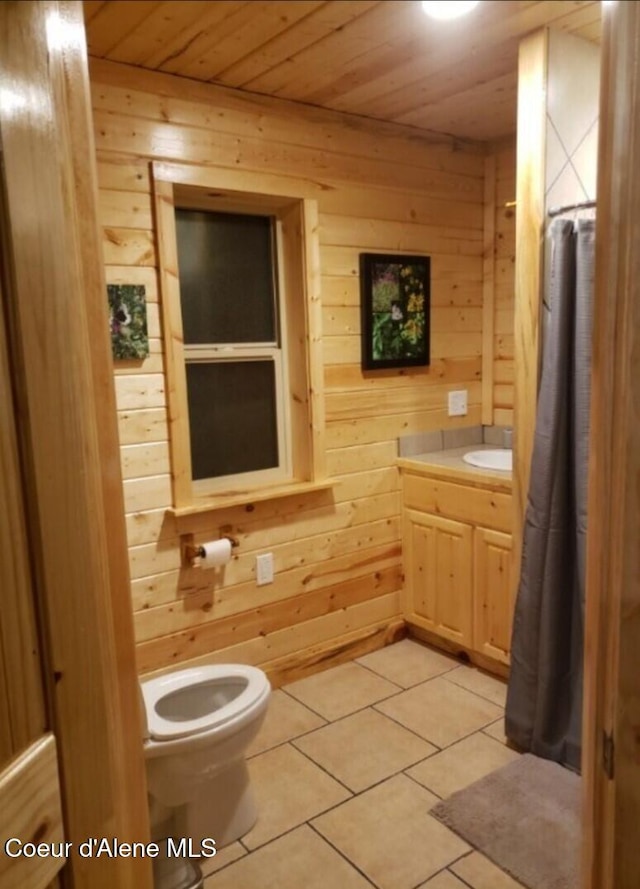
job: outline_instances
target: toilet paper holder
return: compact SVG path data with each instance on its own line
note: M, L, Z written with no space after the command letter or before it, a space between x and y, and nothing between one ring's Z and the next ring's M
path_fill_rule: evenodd
M183 544L182 549L184 560L189 563L191 567L195 567L199 564L199 560L205 555L204 547L193 542L193 535L185 535L183 538ZM236 549L239 545L238 539L227 534L222 534L219 539L228 539L232 548Z

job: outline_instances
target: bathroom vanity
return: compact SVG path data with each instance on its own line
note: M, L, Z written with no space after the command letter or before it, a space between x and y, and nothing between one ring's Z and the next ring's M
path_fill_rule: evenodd
M461 459L471 448L465 447L400 459L403 506L404 597L403 609L405 618L416 634L451 651L464 652L480 664L503 674L508 666L513 605L513 587L511 559L512 528L511 473L471 467Z

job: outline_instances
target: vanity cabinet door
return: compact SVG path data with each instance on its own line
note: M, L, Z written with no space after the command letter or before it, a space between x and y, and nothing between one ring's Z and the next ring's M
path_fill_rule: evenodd
M431 631L458 644L470 647L473 641L472 575L473 571L473 528L467 524L407 509L404 514L405 575L405 614L413 613L420 616Z
M473 646L476 651L503 663L509 664L510 641L513 611L513 598L511 586L511 559L512 539L510 535L483 528L476 528L474 532L474 641Z

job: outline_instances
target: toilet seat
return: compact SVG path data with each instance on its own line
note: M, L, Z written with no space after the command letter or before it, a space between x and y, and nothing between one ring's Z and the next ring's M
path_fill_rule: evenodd
M255 667L234 664L197 667L175 672L142 682L142 691L146 706L149 736L154 741L171 741L199 734L215 728L221 728L242 717L270 692L270 686L263 672ZM203 686L212 687L224 696L233 695L229 700L213 708L201 717L173 719L157 711L160 704L181 691L195 690ZM242 686L234 694L233 684Z

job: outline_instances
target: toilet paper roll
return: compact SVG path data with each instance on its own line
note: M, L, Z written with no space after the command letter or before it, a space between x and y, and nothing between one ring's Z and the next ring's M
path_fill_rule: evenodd
M231 560L232 544L229 538L222 538L217 540L207 542L201 545L200 555L201 557L201 566L204 568L211 568L225 565Z

